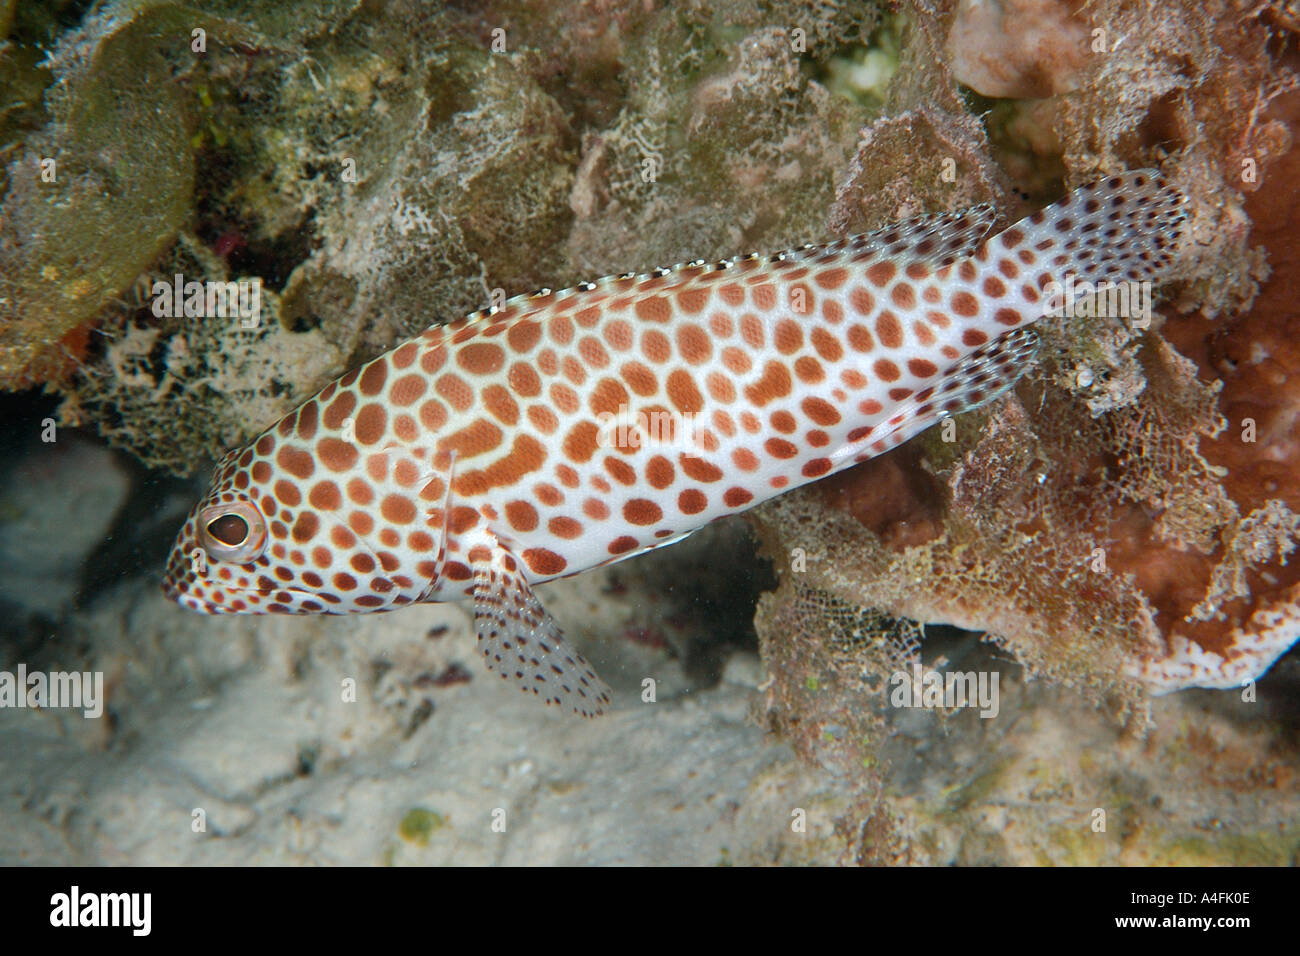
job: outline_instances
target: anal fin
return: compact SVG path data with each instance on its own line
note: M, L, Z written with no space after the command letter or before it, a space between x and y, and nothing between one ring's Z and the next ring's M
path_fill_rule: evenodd
M932 426L939 420L973 410L991 402L1013 387L1029 368L1037 348L1038 336L1030 327L1018 327L974 350L945 371L937 384L921 391L896 407L886 420L863 430L865 434L835 451L830 457L834 463L850 458L862 461L889 450Z
M978 348L950 369L930 400L938 405L942 413L959 414L978 408L998 398L1015 385L1028 369L1037 350L1038 336L1030 327L1019 327Z
M558 625L534 593L518 560L505 546L495 541L471 549L471 562L474 573L474 614L478 646L489 668L507 681L512 680L524 692L538 696L548 705L557 705L583 717L600 716L610 703L610 691L584 657L566 643ZM474 551L490 553L474 561Z

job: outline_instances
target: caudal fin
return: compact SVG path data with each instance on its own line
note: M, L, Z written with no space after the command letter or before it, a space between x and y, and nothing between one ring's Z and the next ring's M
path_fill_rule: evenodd
M1077 189L1058 202L1028 216L987 241L980 257L991 264L1007 259L1021 272L1026 272L1040 288L1053 281L1063 284L1071 274L1078 280L1091 282L1156 281L1165 274L1182 239L1186 222L1185 195L1156 169L1142 169L1122 173Z

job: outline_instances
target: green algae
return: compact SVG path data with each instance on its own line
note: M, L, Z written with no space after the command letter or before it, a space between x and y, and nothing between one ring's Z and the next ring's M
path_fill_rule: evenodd
M435 833L447 825L447 820L438 812L420 807L409 809L400 822L398 828L399 835L404 841L419 846L427 846Z
M0 348L0 385L11 386L42 377L31 365L60 361L54 344L101 309L168 246L188 214L194 185L184 95L174 80L174 65L157 50L170 41L174 50L189 21L176 8L160 7L128 23L97 46L85 67L51 98L52 128L31 143L24 162L10 168L0 246L0 296L10 313ZM39 160L53 160L44 179Z

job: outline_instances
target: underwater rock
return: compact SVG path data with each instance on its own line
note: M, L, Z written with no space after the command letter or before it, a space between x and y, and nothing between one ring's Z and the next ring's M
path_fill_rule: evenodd
M79 435L65 433L46 444L34 433L24 452L8 463L0 485L0 564L6 570L0 577L0 602L54 619L73 603L88 558L106 537L131 488L131 480L112 451ZM54 434L52 419L46 429Z
M610 678L627 687L618 710L579 735L562 715L537 716L533 702L479 677L472 622L454 605L425 605L394 615L266 620L228 618L196 641L191 618L144 580L130 583L69 622L86 640L82 662L65 649L58 663L104 671L106 718L92 721L55 709L38 720L27 710L0 707L0 774L12 783L0 796L0 859L6 863L101 865L135 863L335 865L646 864L833 863L844 847L834 822L848 804L835 784L808 775L789 747L773 741L745 717L760 669L751 652L728 668L728 679L712 689L686 694L690 682L662 650L634 660ZM550 588L557 603L588 606L592 634L614 635L621 606L590 600L610 583L600 573ZM659 701L640 702L640 680L649 672L659 680ZM807 832L791 832L790 806L808 809ZM633 585L629 607L646 600Z
M1074 89L1078 71L1088 56L1089 32L1079 16L1080 0L959 0L945 46L955 78L989 98L1041 98Z
M22 144L8 165L0 238L0 388L16 389L65 378L76 360L86 354L89 331L83 327L167 248L188 214L194 186L193 160L181 93L172 79L175 66L159 53L156 37L167 30L185 36L193 19L176 8L162 8L110 26L94 46L74 50L76 38L52 69L61 79L46 98L52 117L47 127ZM181 44L173 52L189 54Z

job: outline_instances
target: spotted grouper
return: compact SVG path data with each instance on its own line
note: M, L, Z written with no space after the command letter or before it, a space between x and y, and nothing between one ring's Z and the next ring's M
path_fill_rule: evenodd
M625 559L672 542L711 522L885 452L939 420L987 402L1016 381L1032 358L1035 336L1029 326L1045 314L1052 283L1157 280L1167 268L1184 226L1183 196L1156 171L1139 169L1092 184L990 237L996 214L988 205L912 219L857 237L783 252L611 277L559 291L543 290L429 330L340 378L218 465L211 488L189 515L170 555L163 589L179 603L202 613L353 613L389 610L418 602L471 600L479 648L489 668L544 701L591 717L609 705L609 691L538 600L533 585Z

